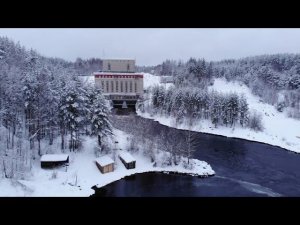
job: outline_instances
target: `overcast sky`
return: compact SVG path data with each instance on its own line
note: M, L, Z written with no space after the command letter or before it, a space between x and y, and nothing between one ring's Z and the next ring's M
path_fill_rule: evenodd
M121 29L68 29L64 28L58 29L4 29L0 28L0 36L6 36L16 41L28 48L34 49L43 55L62 58L73 62L78 57L85 59L93 57L102 58L135 58L138 65L156 65L167 59L179 59L186 60L191 57L204 58L207 60L219 60L229 58L238 58L262 54L285 53L300 53L300 29L201 29Z

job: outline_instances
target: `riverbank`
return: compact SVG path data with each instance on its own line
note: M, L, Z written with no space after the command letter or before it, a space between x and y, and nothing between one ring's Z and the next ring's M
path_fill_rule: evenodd
M177 165L169 166L155 166L147 156L145 156L140 152L132 153L132 154L136 160L136 169L127 170L119 159L120 158L116 157L115 166L115 171L110 173L102 174L95 165L94 147L98 144L96 138L85 137L83 143L83 147L81 151L76 153L68 153L70 156L70 165L68 168L50 169L41 169L39 159L33 165L31 176L25 180L0 179L0 196L85 196L90 196L95 192L92 188L93 186L102 187L108 184L134 174L148 172L171 172L203 177L209 176L215 174L210 165L203 161L195 159L190 160L190 166L192 165L192 169L185 168L186 164L186 159L182 158L181 162ZM118 148L125 150L128 144L128 135L121 131L115 129L115 139L119 141ZM156 158L159 160L163 155L158 154Z
M257 132L248 128L244 128L237 124L235 128L220 126L216 129L210 121L206 120L197 121L192 127L187 126L187 121L179 125L175 125L175 121L173 118L162 115L151 115L148 113L137 112L139 116L157 121L163 125L179 129L185 130L189 129L193 131L224 136L227 137L238 138L267 144L283 148L296 153L300 153L300 120L289 118L286 111L280 112L273 106L264 102L257 96L252 94L251 90L244 84L239 82L229 82L224 79L216 78L213 85L208 87L210 91L214 90L223 93L229 93L234 92L245 96L247 100L249 109L251 112L255 111L261 114L262 118L262 123L264 128L262 132ZM148 73L148 80L152 79L151 86L160 85L158 78ZM150 103L146 101L145 104Z
M248 128L235 128L235 129L227 127L222 127L214 128L214 125L209 122L211 121L199 121L198 123L194 123L190 128L184 121L181 125L176 125L174 118L161 115L151 115L148 113L142 113L141 111L137 111L137 115L144 118L149 119L156 121L161 124L169 127L184 130L189 130L206 134L210 134L217 135L225 137L235 138L252 141L260 143L268 144L273 146L280 147L286 150L295 152L296 153L300 153L300 138L298 142L294 137L287 138L289 139L293 138L294 140L293 142L289 142L286 138L281 136L287 134L284 132L279 136L268 133L262 132L258 132L251 130Z

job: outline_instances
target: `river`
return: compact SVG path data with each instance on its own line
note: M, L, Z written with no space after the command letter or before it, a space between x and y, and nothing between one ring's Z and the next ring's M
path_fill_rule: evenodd
M96 188L95 196L115 196L119 197L132 196L171 196L197 197L206 196L235 197L246 196L271 196L275 197L284 196L300 196L300 155L290 151L277 147L261 143L209 134L205 134L196 132L197 142L197 150L195 153L194 158L205 161L211 165L217 175L206 178L202 178L180 175L173 175L157 173L152 173L138 174L119 180L101 188ZM167 129L175 129L178 134L185 131L179 130L162 125L157 122L145 119L154 124L153 130Z

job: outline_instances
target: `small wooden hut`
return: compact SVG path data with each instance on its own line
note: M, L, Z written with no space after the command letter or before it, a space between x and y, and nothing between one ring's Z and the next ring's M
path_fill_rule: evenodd
M41 162L41 167L44 168L51 168L59 166L66 165L68 162L69 164L69 155L65 154L45 154L44 156L43 154L40 160Z
M106 173L115 171L114 170L114 162L110 157L106 156L103 156L96 159L96 164L98 168L101 172L102 173Z
M119 155L119 157L122 162L127 169L134 169L136 166L136 161L130 153L126 152L120 152Z

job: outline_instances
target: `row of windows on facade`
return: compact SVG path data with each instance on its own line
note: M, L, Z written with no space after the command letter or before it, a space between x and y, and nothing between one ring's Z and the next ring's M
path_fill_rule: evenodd
M138 98L138 96L112 96L108 97L108 95L106 98L114 100L130 100L128 99L133 100L139 99Z
M133 83L131 82L129 82L129 86L127 81L123 83L125 84L124 86L122 81L120 81L120 89L119 88L119 81L110 81L111 83L111 90L109 90L109 81L102 81L101 83L102 89L103 91L110 92L114 92L114 86L115 88L115 92L119 92L119 89L121 93L122 92L128 92L128 86L129 88L129 92L133 92ZM134 86L134 92L137 92L137 84L135 81Z
M130 71L130 66L131 65L127 64L127 71ZM108 70L111 70L111 64L109 62L108 66Z

